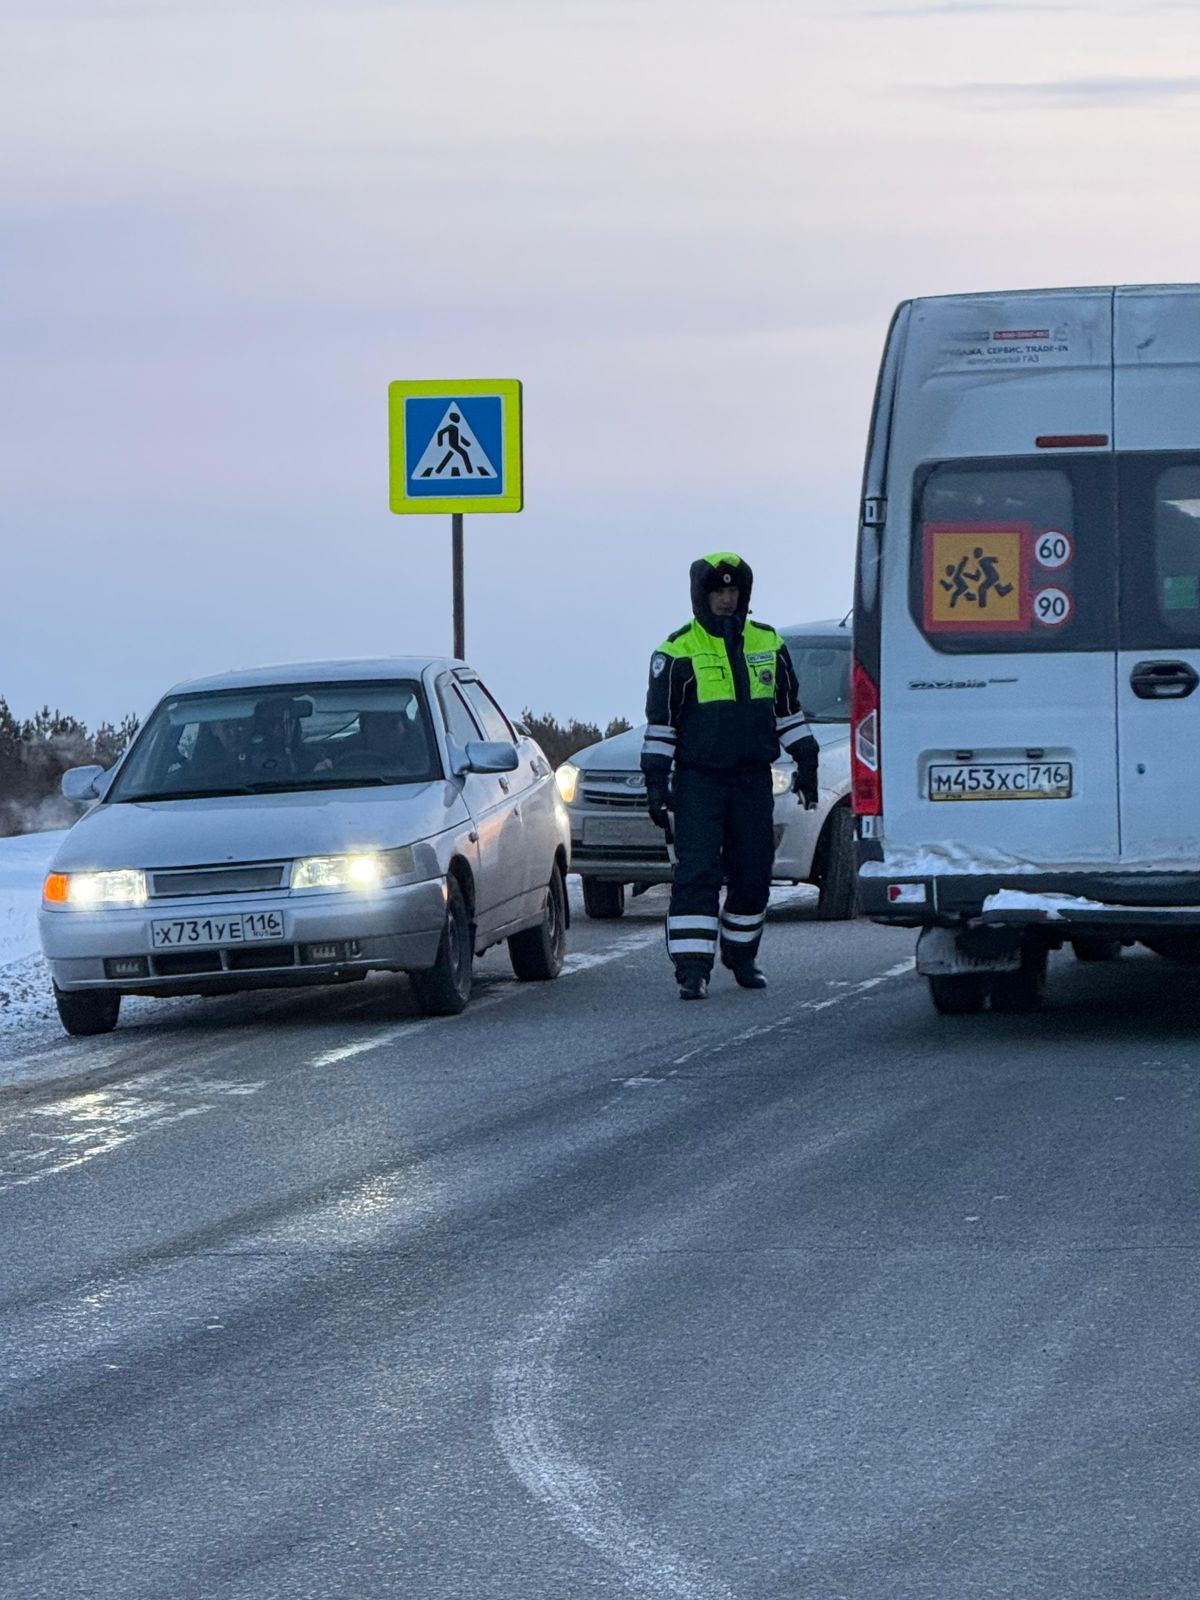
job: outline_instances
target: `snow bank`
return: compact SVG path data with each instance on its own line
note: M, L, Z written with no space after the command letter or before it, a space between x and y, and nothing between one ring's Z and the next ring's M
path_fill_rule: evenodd
M65 833L53 831L0 839L0 1081L6 1081L4 1034L26 1029L32 1023L49 1021L55 1014L50 982L40 951L36 922L42 881L49 863Z
M65 835L61 830L0 839L0 969L38 954L39 946L36 921L42 881L52 856Z

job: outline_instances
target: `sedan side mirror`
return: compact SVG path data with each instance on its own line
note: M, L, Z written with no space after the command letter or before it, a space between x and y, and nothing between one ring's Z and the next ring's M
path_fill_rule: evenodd
M108 774L103 766L93 764L70 769L63 773L60 785L62 795L69 801L81 803L101 798L108 786Z
M478 774L500 774L516 770L519 765L520 758L516 747L506 742L480 741L469 741L465 748L466 770Z

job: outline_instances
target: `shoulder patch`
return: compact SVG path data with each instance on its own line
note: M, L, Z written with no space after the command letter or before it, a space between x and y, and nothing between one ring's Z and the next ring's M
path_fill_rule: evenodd
M667 657L660 652L656 652L652 658L651 665L651 669L653 676L657 677L661 675L665 669L667 664Z

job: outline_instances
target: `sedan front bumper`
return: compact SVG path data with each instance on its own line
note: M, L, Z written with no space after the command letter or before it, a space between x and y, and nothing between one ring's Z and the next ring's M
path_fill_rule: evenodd
M56 985L63 990L90 988L158 994L209 993L280 984L330 981L374 970L422 970L434 964L445 921L446 885L444 877L372 892L248 895L159 900L138 908L42 909L38 918L42 947ZM216 943L186 939L168 948L155 945L152 925L156 922L202 923L272 913L283 920L279 938Z

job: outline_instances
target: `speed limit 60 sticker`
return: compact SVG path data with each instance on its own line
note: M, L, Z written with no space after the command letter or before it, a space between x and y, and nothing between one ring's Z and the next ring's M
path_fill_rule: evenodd
M1069 621L1073 610L1072 596L1064 589L1054 586L1041 589L1035 593L1033 603L1033 614L1035 622L1048 627L1060 627Z
M1058 570L1067 566L1072 560L1074 553L1073 543L1068 533L1055 529L1048 529L1038 535L1034 543L1035 560L1040 567L1047 570Z

